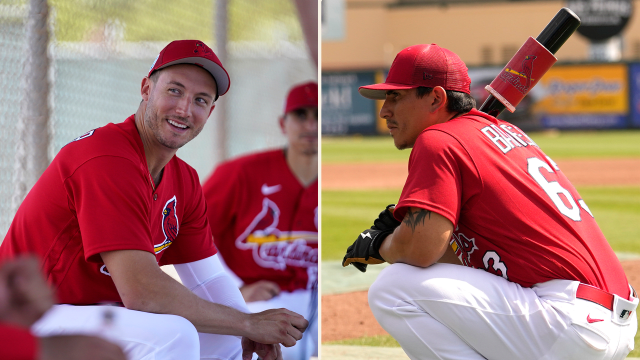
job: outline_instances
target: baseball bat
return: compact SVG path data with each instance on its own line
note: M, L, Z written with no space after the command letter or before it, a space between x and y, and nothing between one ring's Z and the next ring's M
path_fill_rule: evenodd
M580 19L574 12L567 8L562 8L547 25L535 40L529 38L507 65L486 89L490 94L478 110L496 117L506 108L513 112L515 107L556 60L554 55L580 25ZM541 65L544 69L540 70L540 66L535 70L539 70L535 75L532 69L536 59L539 63L544 60L549 62ZM518 63L522 64L523 69L517 69ZM535 49L541 44L544 49ZM533 75L538 78L532 80Z

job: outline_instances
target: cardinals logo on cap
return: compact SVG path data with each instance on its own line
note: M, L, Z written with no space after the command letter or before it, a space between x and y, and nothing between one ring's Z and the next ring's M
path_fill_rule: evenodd
M165 205L162 214L162 230L165 237L164 241L160 244L154 245L154 250L156 254L160 253L171 245L176 238L178 234L179 228L179 224L177 215L176 211L177 203L176 197L174 195Z
M211 51L206 45L201 42L196 42L196 46L193 52L197 54L200 50L201 51L205 54L210 54L211 52Z

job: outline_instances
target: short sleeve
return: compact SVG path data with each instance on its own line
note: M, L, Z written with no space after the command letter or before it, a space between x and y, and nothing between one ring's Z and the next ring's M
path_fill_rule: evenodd
M408 176L399 201L393 215L401 222L410 207L417 207L436 212L450 220L453 224L457 224L461 208L462 188L460 161L469 161L468 155L455 138L448 134L438 130L426 130L418 138L410 155Z
M160 265L189 263L207 258L216 254L217 250L214 244L210 226L207 217L207 209L201 186L197 175L194 170L188 180L189 188L192 190L186 200L185 212L176 241L172 245L163 255L160 261Z
M141 250L154 253L151 241L149 218L151 191L150 186L139 166L130 160L122 157L112 156L100 156L92 159L83 164L64 182L69 198L70 206L76 213L82 237L85 260L95 262L100 262L99 253L107 251L122 250Z

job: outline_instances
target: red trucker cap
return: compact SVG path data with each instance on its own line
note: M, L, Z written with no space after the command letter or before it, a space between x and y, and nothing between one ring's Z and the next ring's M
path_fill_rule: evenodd
M161 51L149 70L148 76L151 76L153 72L173 65L182 64L192 64L200 66L209 72L213 77L217 84L217 97L224 95L228 90L230 86L230 79L227 72L216 55L204 42L197 40L177 40L170 43Z
M284 114L294 110L306 107L318 107L318 86L316 82L311 81L305 83L294 86L289 92L286 101L284 110Z
M468 75L467 68L463 61L454 53L435 44L419 44L404 49L397 54L392 64L387 77L384 83L359 87L360 94L366 98L384 100L386 91L391 90L404 90L420 87L431 87L440 86L446 90L457 91L470 94L470 85L471 81Z

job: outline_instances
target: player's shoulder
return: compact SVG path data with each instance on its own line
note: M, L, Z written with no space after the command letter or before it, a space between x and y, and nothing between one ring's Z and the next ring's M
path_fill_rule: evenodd
M168 164L171 169L178 174L178 176L184 177L188 177L197 183L199 183L199 176L197 172L193 167L183 160L176 155L175 154Z
M441 138L444 142L448 138L453 138L465 145L474 138L479 136L483 128L487 127L498 126L503 122L490 115L481 112L473 108L471 111L467 113L442 123L431 126L425 129L421 135L422 139L427 141Z
M60 151L58 156L66 158L70 160L81 162L100 156L115 156L129 158L137 162L139 159L142 144L137 131L132 116L124 122L116 124L112 123L89 131L77 137L65 145Z

